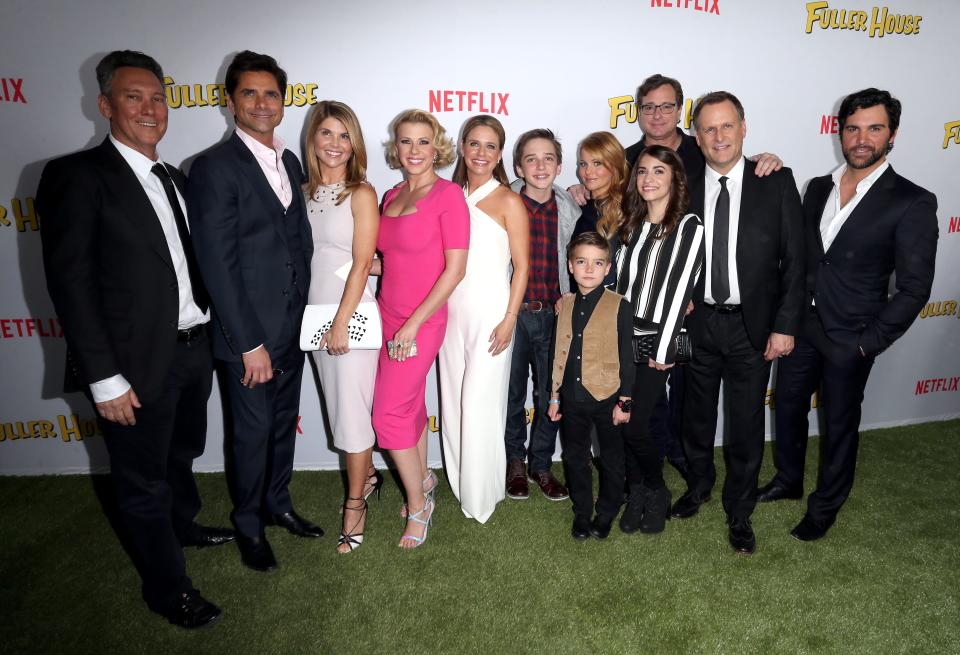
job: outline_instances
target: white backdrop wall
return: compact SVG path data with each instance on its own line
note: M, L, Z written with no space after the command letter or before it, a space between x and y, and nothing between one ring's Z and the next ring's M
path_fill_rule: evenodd
M95 63L108 51L121 48L141 49L158 59L168 76L169 130L159 149L165 160L188 168L193 155L225 137L233 127L219 84L232 54L245 48L274 55L289 74L288 108L278 133L299 153L309 106L324 98L350 103L361 119L370 154L370 179L381 193L400 179L385 166L381 145L390 119L405 107L431 108L452 134L472 113L491 112L501 119L508 133L507 163L514 138L527 128L553 128L565 145L562 185L575 183L575 143L590 131L609 129L627 146L639 138L632 97L641 79L657 71L680 79L689 99L718 88L735 92L746 107L748 130L745 153L775 152L792 168L802 192L809 178L831 171L841 161L833 117L844 94L871 85L891 90L905 105L892 163L898 172L936 193L939 201L940 243L931 303L905 337L879 358L867 389L862 425L873 427L930 420L959 414L960 184L960 88L951 72L960 55L955 26L960 22L960 4L943 0L879 2L864 0L819 2L746 0L520 1L471 3L373 0L341 4L296 0L266 6L251 0L149 2L5 0L0 13L6 36L0 43L0 117L3 127L0 200L0 475L104 470L107 461L91 408L81 395L62 395L64 342L45 288L34 194L43 165L52 157L98 144L109 128L96 109ZM341 463L327 436L316 385L308 372L302 389L298 468L335 468ZM222 407L216 387L210 400L208 446L196 469L222 470ZM431 381L427 408L436 415L436 385ZM440 458L436 431L431 434L431 461Z

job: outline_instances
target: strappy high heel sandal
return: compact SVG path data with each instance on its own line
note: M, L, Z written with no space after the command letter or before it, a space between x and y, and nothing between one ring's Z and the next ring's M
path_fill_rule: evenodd
M363 532L354 532L360 524L361 520L365 522L368 504L365 498L360 498L348 497L342 508L343 518L341 531L337 543L337 552L340 554L347 554L354 551L362 545L364 538ZM360 515L354 523L349 533L346 530L346 511L359 511ZM347 506L351 500L361 505L354 507ZM342 551L338 548L342 545L348 545L348 550Z
M398 546L402 547L405 541L410 541L414 544L410 549L418 548L425 543L429 528L432 523L432 515L435 508L435 504L432 497L428 497L422 510L411 514L407 518L408 523L413 522L418 523L424 526L422 536L407 535L403 535Z
M422 488L425 496L431 500L434 500L434 493L439 483L438 479L432 469L428 469L428 472L422 482ZM406 503L401 503L400 514L401 518L407 518L408 511Z
M376 468L371 466L368 473L368 477L364 488L363 499L366 500L376 491L378 501L380 498L380 492L384 482L384 476Z

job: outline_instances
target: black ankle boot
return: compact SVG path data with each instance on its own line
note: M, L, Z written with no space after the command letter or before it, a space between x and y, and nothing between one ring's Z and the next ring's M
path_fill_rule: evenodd
M649 491L642 485L631 485L627 505L621 516L619 523L620 530L627 534L631 534L641 527L642 523L642 519L649 494Z
M672 496L668 488L664 486L656 490L646 490L647 496L647 500L642 518L638 527L642 533L651 534L662 532L665 528L665 523L668 517L672 499Z

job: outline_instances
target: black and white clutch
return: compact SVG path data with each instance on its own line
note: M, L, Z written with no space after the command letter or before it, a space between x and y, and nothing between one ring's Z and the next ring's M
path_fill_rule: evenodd
M348 324L348 341L350 349L379 349L382 345L382 327L378 308L376 302L360 302ZM300 348L304 351L318 350L323 336L330 328L333 320L339 308L339 304L313 304L306 306L303 318L300 335Z

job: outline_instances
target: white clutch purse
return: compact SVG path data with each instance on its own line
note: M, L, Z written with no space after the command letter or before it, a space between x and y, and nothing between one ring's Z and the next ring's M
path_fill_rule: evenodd
M348 340L350 349L380 349L382 345L382 327L378 308L376 302L360 302L348 324ZM303 318L300 335L300 349L304 351L318 351L323 334L328 331L339 308L339 304L312 304L306 306Z

